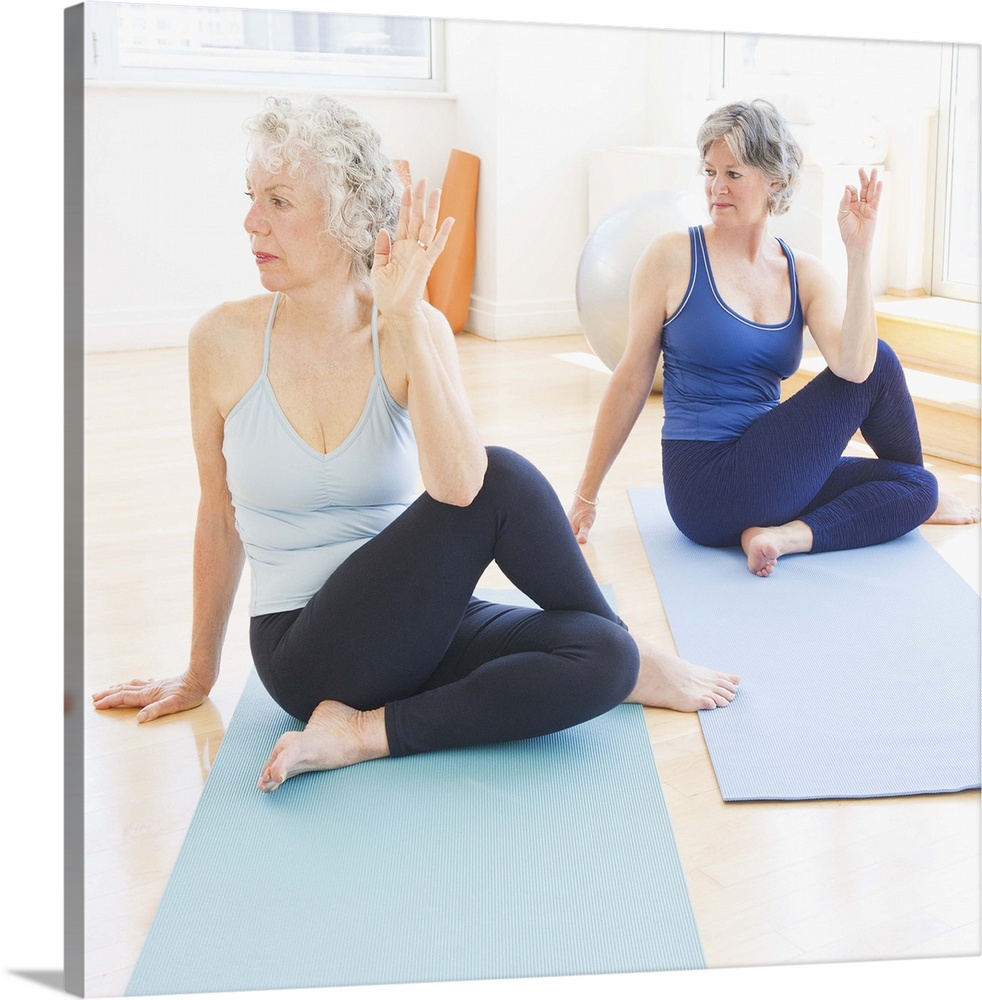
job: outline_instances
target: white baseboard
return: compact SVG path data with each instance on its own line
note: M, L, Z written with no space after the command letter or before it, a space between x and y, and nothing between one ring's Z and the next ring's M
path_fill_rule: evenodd
M193 309L155 310L124 310L86 314L84 321L84 351L89 352L100 352L151 349L155 348L185 346L191 327L207 308Z
M565 299L501 302L473 295L465 327L467 331L491 340L501 341L553 336L563 336L582 333L575 301Z

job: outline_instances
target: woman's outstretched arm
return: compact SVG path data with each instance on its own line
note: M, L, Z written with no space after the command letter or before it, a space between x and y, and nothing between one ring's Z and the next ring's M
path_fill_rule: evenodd
M95 708L140 707L136 720L143 722L196 707L207 698L219 675L221 652L234 598L244 565L244 551L234 523L234 512L226 482L222 442L224 421L214 391L221 366L214 349L216 327L221 327L223 310L217 310L200 321L189 339L189 363L192 433L201 490L194 537L193 560L193 608L191 646L188 667L182 674L162 679L134 679L92 695Z
M623 356L613 372L600 404L583 472L568 514L571 526L580 543L584 544L595 521L601 485L628 438L651 392L659 356L670 279L677 273L680 242L678 233L654 241L645 251L634 268L630 288L628 339ZM682 234L688 263L687 234Z

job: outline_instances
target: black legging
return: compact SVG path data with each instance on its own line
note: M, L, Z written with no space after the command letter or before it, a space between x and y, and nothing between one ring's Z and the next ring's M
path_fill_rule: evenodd
M275 701L292 716L305 721L322 700L335 700L364 711L384 706L389 750L392 756L533 737L565 729L606 712L626 698L636 683L640 654L626 627L607 603L583 557L555 491L533 465L510 450L491 447L483 488L467 508L444 505L423 494L396 520L347 559L302 609L258 616L251 620L250 641L259 677ZM542 610L492 604L472 598L482 573L492 561Z

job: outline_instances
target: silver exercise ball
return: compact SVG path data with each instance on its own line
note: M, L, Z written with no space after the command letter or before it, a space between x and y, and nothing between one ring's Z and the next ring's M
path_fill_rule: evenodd
M582 251L576 275L576 301L580 323L590 347L607 368L613 370L620 360L627 343L630 281L634 267L644 250L653 239L670 231L685 231L689 226L708 223L708 214L701 199L687 194L665 191L651 191L634 197L620 204L603 219L589 237ZM660 363L655 378L654 391L661 391L661 367Z

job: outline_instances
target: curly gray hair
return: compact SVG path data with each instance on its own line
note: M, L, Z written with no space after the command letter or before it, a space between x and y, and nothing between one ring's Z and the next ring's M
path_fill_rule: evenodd
M721 107L708 116L698 131L697 144L701 158L705 158L711 146L722 138L732 153L742 163L761 170L768 179L780 182L779 186L769 197L770 214L779 215L787 213L796 186L803 157L802 151L783 118L772 104L761 98L748 102L737 102Z
M264 110L246 121L244 126L249 137L248 157L273 173L286 168L291 174L299 173L312 183L323 199L325 207L325 230L352 252L356 278L367 279L372 265L376 237L382 228L395 229L401 189L397 189L391 162L381 149L381 140L377 131L357 113L332 97L322 95L302 106L296 106L288 98L267 98Z

